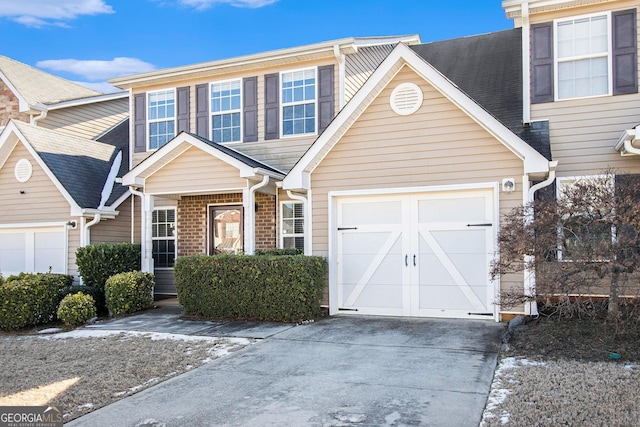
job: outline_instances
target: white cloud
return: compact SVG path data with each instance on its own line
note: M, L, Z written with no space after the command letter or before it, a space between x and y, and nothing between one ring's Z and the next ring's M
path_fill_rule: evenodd
M100 60L79 60L73 59L45 60L37 62L36 66L50 70L66 72L81 76L89 80L102 80L114 77L151 71L155 69L153 65L136 58L118 57L108 61Z
M275 3L280 0L178 0L179 3L188 6L196 8L198 10L204 10L214 6L217 4L229 4L235 7L254 8L258 8L269 5Z
M83 86L96 91L103 93L110 93L122 91L106 82L91 82L75 81L73 82Z
M6 17L24 25L37 28L48 25L66 26L64 22L74 19L82 15L92 15L108 13L114 13L113 8L102 0L11 0L11 1L0 1L0 17Z

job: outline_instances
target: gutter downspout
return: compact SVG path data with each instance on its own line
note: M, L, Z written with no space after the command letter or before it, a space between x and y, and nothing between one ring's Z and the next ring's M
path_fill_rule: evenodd
M39 116L35 117L31 116L30 119L30 124L37 127L37 123L42 120L46 118L48 113L48 109L44 105L40 104L35 104L37 105L30 105L29 107L40 112Z
M558 162L556 161L549 161L549 173L548 178L541 182L530 187L528 193L528 202L530 203L534 201L535 193L540 189L550 185L556 180L556 169ZM536 290L535 271L525 267L524 276L525 294L532 297L535 295ZM538 315L537 304L530 302L525 306L525 313L529 315L536 316ZM532 260L532 256L525 256L525 265L529 265ZM530 222L534 219L531 215L526 222Z
M345 55L341 53L340 47L336 44L334 47L334 54L338 62L338 66L339 82L339 110L342 110L345 104Z
M530 90L531 92L530 79L530 30L529 7L528 1L523 1L522 4L522 56L522 71L523 93L522 118L523 126L528 127L531 122Z
M262 181L256 184L249 188L249 211L247 217L248 238L248 242L246 253L249 255L253 255L255 252L255 245L256 241L255 232L255 191L268 185L270 179L269 175L264 175Z
M99 213L98 212L90 222L84 224L83 226L80 246L83 247L89 244L90 244L90 227L100 222L101 218L101 214Z
M291 190L287 190L287 194L290 199L300 201L303 203L304 209L304 229L305 233L304 240L304 255L311 256L311 245L310 247L311 240L307 234L307 233L311 233L310 220L308 205L308 199L303 196L298 194L294 194Z

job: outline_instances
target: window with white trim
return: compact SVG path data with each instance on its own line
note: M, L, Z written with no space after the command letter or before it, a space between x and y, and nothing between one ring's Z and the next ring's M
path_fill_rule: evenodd
M148 93L147 106L148 138L148 142L149 150L154 150L160 148L175 136L176 122L176 93L174 89L151 92Z
M281 73L282 130L281 135L286 136L308 134L316 133L316 109L317 94L316 85L317 80L315 68Z
M304 204L301 202L281 202L281 247L285 249L290 249L294 248L304 250Z
M152 213L152 252L155 268L172 268L174 264L176 256L176 238L175 234L176 224L176 210L172 208L167 209L155 209Z
M557 99L564 99L604 95L611 94L611 54L609 14L595 15L556 21L556 50Z
M604 206L602 195L594 195L590 197L575 190L578 183L582 180L594 183L597 188L602 188L613 196L614 190L614 183L611 176L599 176L567 177L557 178L557 194L558 200L565 198L562 204L566 213L561 217L558 232L558 260L569 261L579 259L587 254L594 260L602 259L610 254L610 245L615 237L615 230L606 216L612 212ZM576 200L575 205L571 200Z
M211 133L213 141L217 143L236 142L241 142L241 120L242 98L241 94L242 80L234 80L230 81L217 83L212 83L210 87L211 97Z

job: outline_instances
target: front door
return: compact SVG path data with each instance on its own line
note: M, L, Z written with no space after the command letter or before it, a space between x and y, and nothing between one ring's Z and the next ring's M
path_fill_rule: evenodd
M234 254L243 253L243 210L242 205L226 205L222 206L209 206L209 255L222 254Z

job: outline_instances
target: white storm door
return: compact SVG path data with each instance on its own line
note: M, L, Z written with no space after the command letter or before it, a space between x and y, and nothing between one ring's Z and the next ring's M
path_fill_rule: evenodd
M411 315L430 317L472 318L490 318L494 316L493 301L494 297L493 286L489 277L488 267L493 254L493 202L492 191L480 191L437 193L417 197L414 201L415 226L416 232L412 234L412 246L415 263L412 276L411 305Z
M386 196L339 200L337 207L338 226L337 231L337 307L339 312L355 312L363 314L393 315L397 316L408 315L410 291L409 285L408 254L408 241L405 236L408 232L408 200L404 197Z

